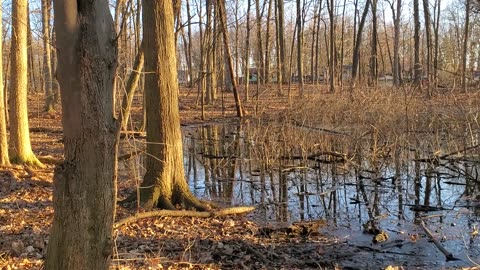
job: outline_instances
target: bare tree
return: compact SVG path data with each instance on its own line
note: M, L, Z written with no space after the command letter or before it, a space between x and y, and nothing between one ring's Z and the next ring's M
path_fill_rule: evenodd
M45 94L45 112L51 112L54 110L55 96L53 90L53 82L51 58L51 49L50 42L51 44L50 33L50 14L51 0L42 0L42 26L44 54L43 57L43 82Z

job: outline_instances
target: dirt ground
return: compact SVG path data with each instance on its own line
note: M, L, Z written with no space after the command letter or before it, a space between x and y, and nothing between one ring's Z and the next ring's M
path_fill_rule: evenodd
M369 239L366 243L353 243L327 229L328 221L319 221L314 224L263 224L257 221L255 212L247 215L205 218L177 217L149 218L123 226L114 231L115 241L111 269L411 269L468 268L472 264L450 266L442 263L436 264L435 256L421 262L414 263L418 258L372 245ZM31 94L29 102L31 137L34 151L45 164L47 168L39 170L18 166L0 168L0 269L42 269L51 222L53 218L52 195L52 179L54 166L62 157L61 112L49 114L42 112L43 94ZM292 90L292 102L288 102L287 95L278 96L274 86L260 88L258 93L253 85L250 100L245 106L249 117L262 117L266 119L280 115L296 103L296 90ZM202 124L201 111L197 103L197 89L181 89L180 106L183 126ZM219 93L219 98L215 105L206 106L206 121L230 121L235 115L232 93ZM322 87L308 86L305 102L309 96L328 95ZM135 207L126 208L119 205L117 219L136 214ZM127 179L119 179L119 192L122 196L129 187ZM134 122L140 123L140 109L137 105L134 109ZM416 240L406 235L403 240L413 247Z

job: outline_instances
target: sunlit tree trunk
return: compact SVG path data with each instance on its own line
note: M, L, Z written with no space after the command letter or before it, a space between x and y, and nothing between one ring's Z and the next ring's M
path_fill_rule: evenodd
M51 43L50 34L50 12L51 0L42 0L42 26L44 55L43 56L43 80L45 95L45 108L44 108L46 112L52 112L54 109L55 96L54 96L52 84L53 79L52 75L51 54L51 50L50 41Z
M335 70L336 62L336 58L335 53L336 55L335 46L336 41L335 32L335 17L334 19L335 6L334 8L335 1L331 0L327 0L327 6L329 17L330 23L329 27L330 43L329 52L330 56L329 67L329 74L330 72L329 81L330 85L329 89L331 93L335 92L335 78L336 68Z
M115 31L107 0L88 1L84 0L55 0L54 5L54 25L56 33L56 47L58 51L58 79L61 91L62 117L64 140L64 162L56 167L54 178L54 218L49 240L45 265L46 270L76 270L109 269L111 255L113 248L112 228L116 201L116 154L119 123L114 119L113 102L113 83L117 60L117 52L115 42Z
M227 27L226 16L225 4L224 0L219 2L219 16L222 28L221 30L223 34L223 38L224 44L225 49L227 66L230 77L233 90L234 97L237 115L237 117L242 118L245 114L245 112L241 102L236 81L234 77L233 62L229 45L229 40Z
M431 26L431 21L429 8L429 1L427 0L423 0L424 17L425 23L426 48L426 60L425 67L426 65L427 92L427 96L431 98L432 92L432 84L431 84L433 81L432 76L433 74L431 69L432 65L432 49Z
M30 140L27 105L28 83L27 36L27 28L28 17L27 0L19 0L12 3L12 20L11 61L10 78L11 82L10 111L10 128L11 156L13 163L24 164L40 167L44 165L37 159L32 150Z
M251 9L251 0L248 0L247 3L246 25L246 29L245 48L245 64L244 73L245 93L244 100L248 102L249 96L249 90L250 65L250 44L251 32L250 15Z
M269 83L270 81L270 39L271 37L270 32L271 24L270 22L272 14L272 8L273 0L268 0L268 7L266 25L265 49L265 83Z
M0 57L0 166L9 166L10 164L8 152L7 130L6 125L6 112L5 101L3 75L3 57ZM3 52L3 35L0 35L0 52ZM3 33L3 22L4 21L0 20L0 33ZM2 18L2 10L0 7L0 18Z
M368 13L370 5L371 0L367 0L358 26L355 43L353 54L352 75L352 91L355 86L357 82L358 73L360 58L360 48L362 44L362 35L365 23Z
M276 4L277 14L276 18L277 20L277 31L278 47L280 59L279 60L279 64L280 74L279 83L283 84L287 83L287 76L286 71L287 73L286 64L286 52L284 32L285 28L284 21L284 5L283 0L276 0Z
M303 68L303 25L302 6L302 2L301 0L297 0L296 4L297 14L297 63L299 90L299 95L302 96L304 95Z
M256 59L257 75L257 83L263 83L265 79L265 73L264 75L265 70L264 63L263 42L262 24L263 10L265 3L264 3L263 7L261 12L260 8L260 0L254 0L255 2L256 13L257 39L257 55Z
M145 73L145 91L147 106L147 123L146 127L147 137L146 173L142 185L140 197L143 207L149 209L156 207L174 210L176 205L180 205L187 209L192 207L201 210L207 209L190 191L185 177L183 163L182 137L180 127L180 119L178 107L178 89L175 51L174 22L173 6L167 1L157 1L143 0L143 30L145 57L144 69Z

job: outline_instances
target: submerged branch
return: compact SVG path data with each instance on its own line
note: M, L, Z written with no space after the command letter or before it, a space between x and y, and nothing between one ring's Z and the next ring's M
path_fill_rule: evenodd
M420 225L431 240L435 245L445 256L447 260L448 261L455 260L459 260L459 259L454 257L453 254L448 251L435 239L433 235L430 231L426 226L423 220L421 220L420 223Z

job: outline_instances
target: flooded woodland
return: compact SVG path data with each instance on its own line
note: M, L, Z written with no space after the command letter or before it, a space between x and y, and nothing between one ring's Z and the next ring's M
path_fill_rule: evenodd
M233 118L218 117L202 123L194 122L183 124L184 166L191 190L198 197L222 206L252 205L257 209L247 218L260 226L255 234L274 240L279 234L292 239L299 237L307 243L319 234L332 243L322 245L321 257L324 266L345 269L383 269L389 266L426 269L439 268L456 268L476 266L480 258L479 226L480 192L480 124L478 95L442 95L428 100L406 88L401 90L386 89L382 92L360 92L353 95L311 93L307 98L281 102L275 96L276 103L266 99L252 107L252 116L243 121ZM122 141L121 152L139 154L119 165L127 179L141 181L144 143L139 138L131 137Z

